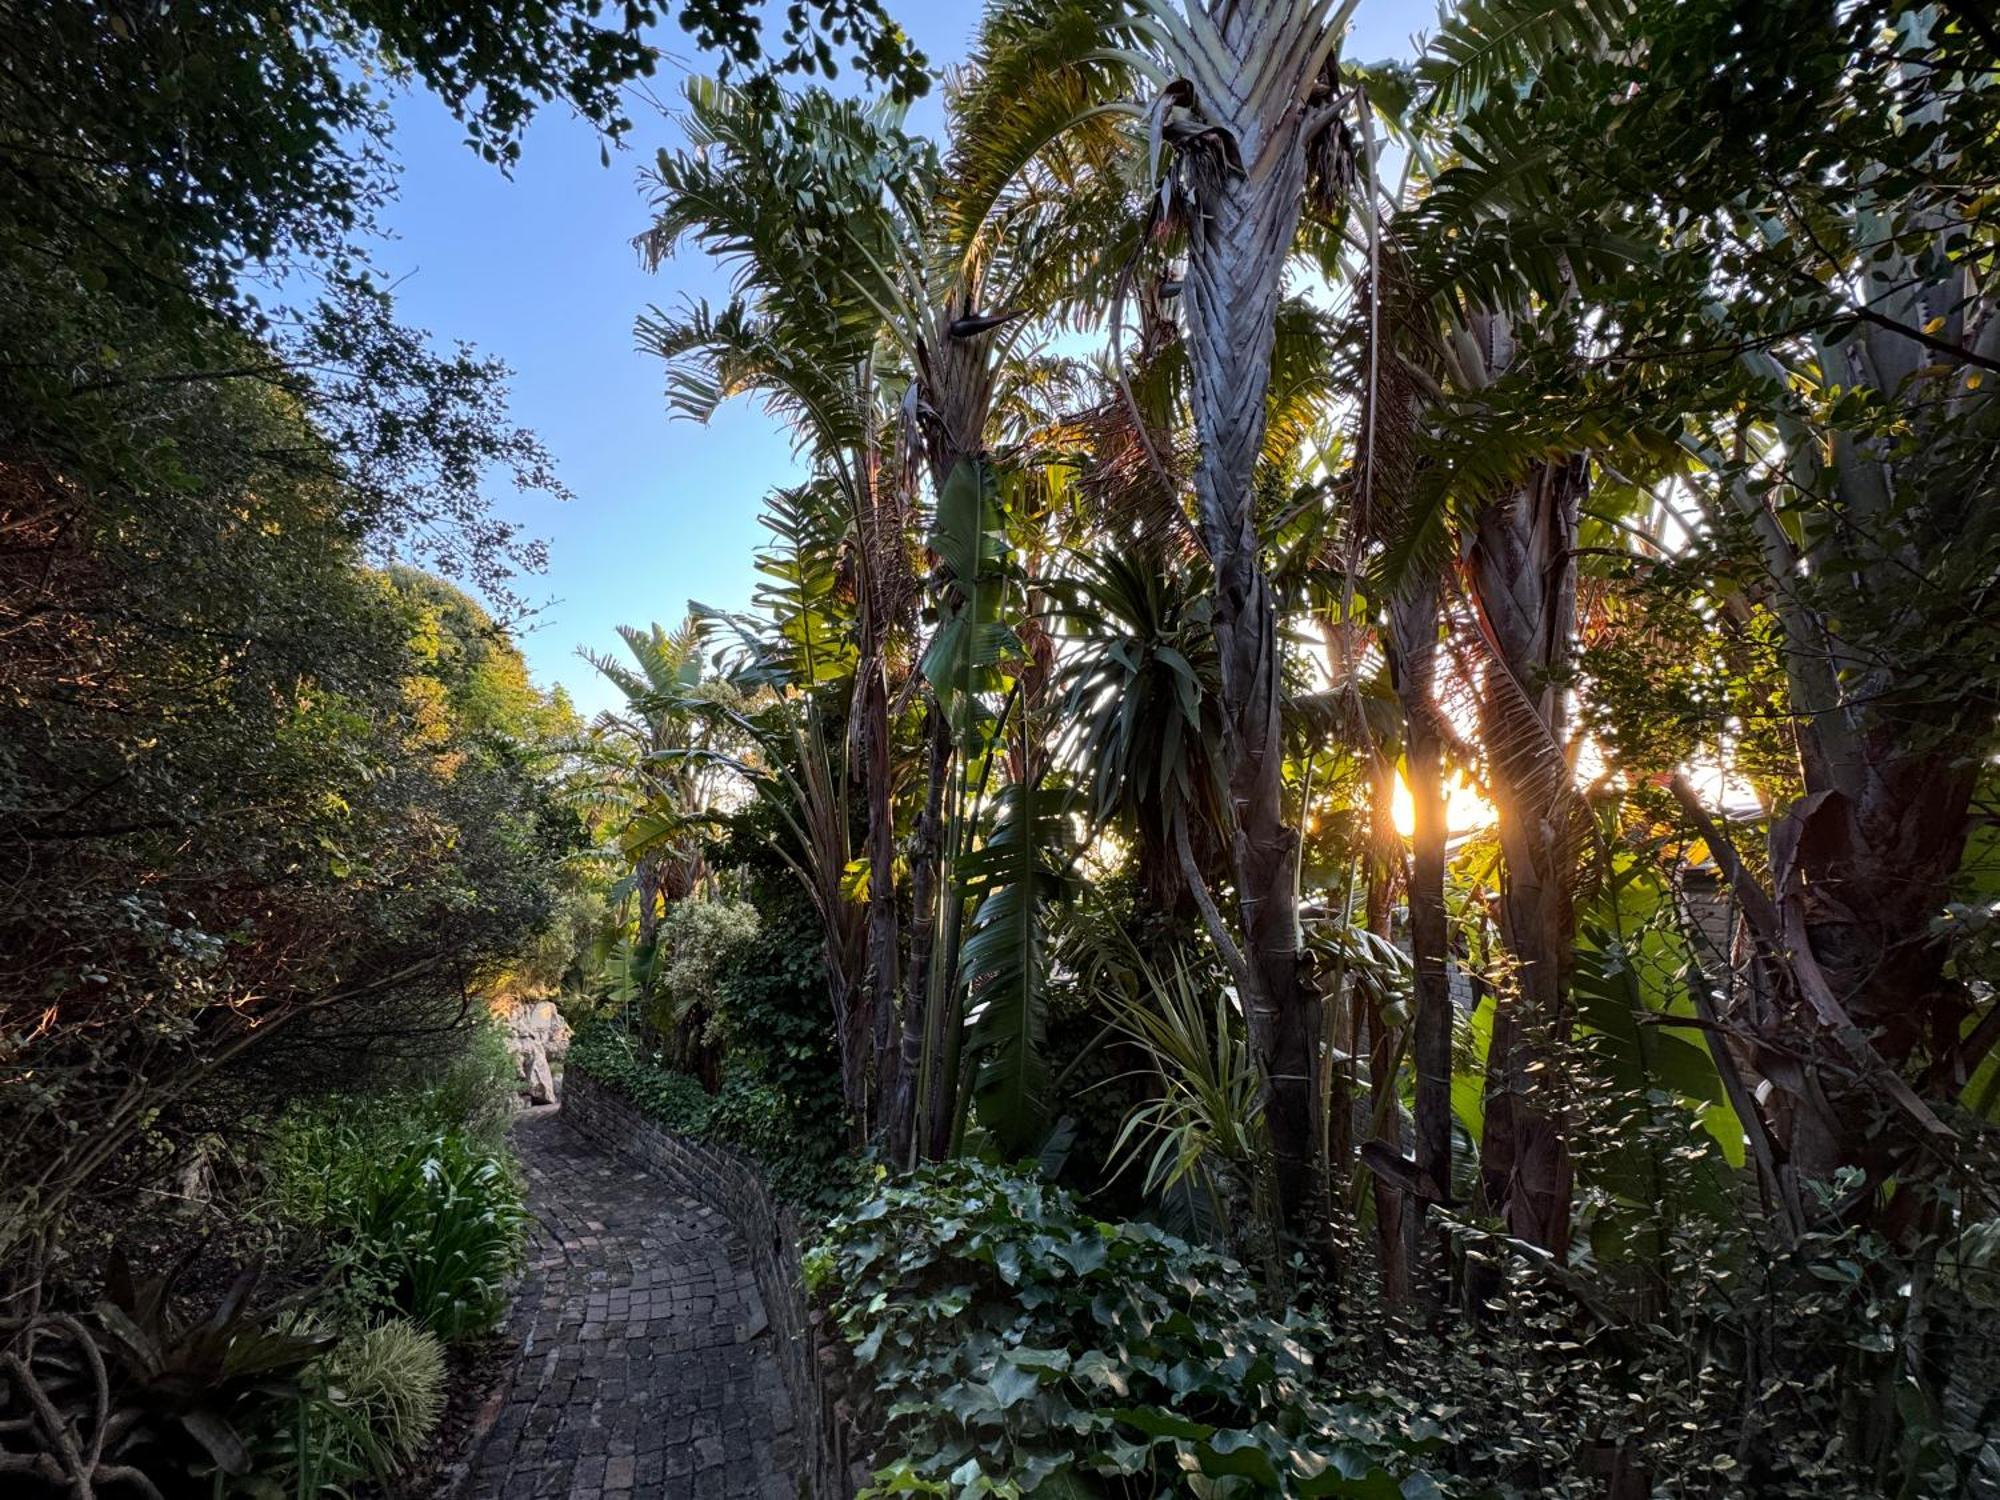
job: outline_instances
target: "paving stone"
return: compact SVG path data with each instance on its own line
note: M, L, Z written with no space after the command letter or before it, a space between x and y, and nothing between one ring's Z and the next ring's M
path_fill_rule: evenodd
M515 1304L514 1330L523 1343L513 1389L475 1464L470 1500L659 1500L696 1495L759 1497L796 1494L793 1416L769 1346L771 1336L745 1250L723 1218L566 1128L555 1111L535 1111L516 1124L513 1140L526 1174L536 1227Z

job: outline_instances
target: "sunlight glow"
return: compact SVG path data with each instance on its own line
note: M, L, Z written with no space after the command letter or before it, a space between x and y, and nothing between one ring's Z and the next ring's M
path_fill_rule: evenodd
M1497 816L1494 806L1474 787L1461 776L1455 774L1446 778L1445 789L1447 835L1455 837L1491 827ZM1399 771L1394 787L1391 810L1393 824L1399 836L1407 839L1414 835L1414 801L1405 779Z

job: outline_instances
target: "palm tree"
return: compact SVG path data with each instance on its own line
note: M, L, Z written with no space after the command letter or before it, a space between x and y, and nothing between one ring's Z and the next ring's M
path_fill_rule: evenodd
M1550 1045L1567 1035L1577 922L1574 899L1588 819L1574 787L1567 694L1575 647L1578 519L1590 465L1584 453L1533 456L1518 474L1493 486L1477 474L1449 476L1468 488L1460 545L1474 659L1479 663L1478 727L1507 875L1498 902L1502 940L1515 964L1496 1008L1489 1054L1481 1164L1485 1194L1514 1234L1559 1256L1567 1251L1574 1171L1559 1106L1550 1098ZM1533 337L1533 317L1483 309L1445 327L1436 343L1449 397L1469 404L1510 369L1522 328Z
M1927 700L1925 684L1965 666L1966 605L1991 593L1994 531L1979 469L2000 419L1992 388L2000 325L1992 281L1953 249L1983 231L1965 182L1992 180L1973 142L1991 127L1990 91L1964 86L1991 68L1977 36L1925 6L1891 8L1895 47L1879 49L1881 22L1846 15L1796 40L1853 71L1852 97L1782 99L1830 141L1774 129L1753 185L1740 161L1677 163L1663 143L1718 129L1715 102L1637 86L1617 102L1619 159L1574 174L1575 129L1598 129L1601 114L1568 122L1489 86L1499 71L1537 72L1541 90L1569 89L1573 74L1541 64L1567 50L1594 58L1645 56L1655 18L1620 5L1555 8L1528 0L1484 0L1465 9L1433 77L1437 96L1469 105L1477 159L1454 169L1446 209L1466 241L1505 223L1518 266L1598 220L1643 250L1651 284L1643 301L1566 253L1559 277L1541 277L1604 307L1628 350L1689 350L1673 359L1622 362L1623 381L1596 390L1572 375L1549 417L1515 422L1515 440L1484 447L1530 458L1555 455L1550 422L1586 427L1621 407L1644 416L1664 398L1683 433L1683 494L1702 551L1751 547L1715 585L1724 635L1769 619L1783 639L1774 675L1792 709L1801 794L1771 827L1769 884L1759 882L1679 767L1662 767L1688 816L1722 848L1775 1004L1759 1010L1752 1066L1769 1085L1767 1106L1746 1123L1768 1160L1775 1210L1799 1223L1798 1183L1860 1164L1879 1182L1931 1159L1951 1141L1934 1107L2000 1038L2000 1022L1968 1028L1965 998L1948 979L1934 920L1964 855L1975 777L1992 735L1990 678L1959 690L1948 709ZM1560 474L1543 475L1541 537L1526 506L1482 537L1496 576L1508 556L1552 559L1567 523ZM1878 163L1914 151L1922 170L1885 174ZM1752 207L1773 179L1785 183L1771 214ZM1531 376L1514 384L1532 400L1550 388ZM1726 255L1735 274L1717 290L1715 266ZM1537 649L1525 634L1509 651L1528 661Z
M655 173L655 223L639 242L655 265L690 237L733 268L737 297L722 313L698 303L675 317L655 311L639 322L640 343L669 362L669 403L700 421L733 395L755 391L792 422L819 471L845 502L849 531L846 555L854 577L856 645L848 730L866 809L868 967L864 982L836 998L847 1103L858 1130L869 1127L871 1085L889 1060L900 964L890 711L894 643L910 631L917 592L909 557L910 508L887 453L890 415L876 368L884 318L871 292L869 265L897 265L905 256L898 205L919 195L930 171L925 148L893 130L897 107L837 101L820 89L783 99L698 80L688 89L690 151L661 154Z
M1185 839L1183 870L1240 991L1269 1098L1278 1195L1289 1227L1304 1228L1322 1197L1313 1166L1316 1025L1299 973L1300 941L1295 875L1299 839L1284 817L1281 656L1276 603L1263 561L1253 484L1264 437L1283 276L1309 190L1333 197L1342 170L1341 120L1353 103L1332 62L1351 2L1338 8L1326 0L1076 0L1056 8L1004 5L988 15L987 32L1035 148L1023 158L1058 159L1066 133L1122 116L1147 122L1148 148L1143 183L1153 206L1149 228L1170 236L1185 229L1186 272L1178 281L1190 366L1190 400L1200 453L1193 473L1197 530L1208 555L1229 798L1220 837L1234 881L1241 943L1225 923ZM1150 111L1116 96L1137 79L1156 91ZM1122 307L1131 259L1120 264L1113 309ZM1163 147L1173 154L1163 181L1158 172Z
M1212 932L1239 985L1256 1057L1267 1081L1277 1191L1285 1221L1295 1232L1314 1218L1324 1187L1314 1181L1317 1024L1299 973L1300 940L1295 875L1299 836L1285 821L1280 722L1282 691L1277 606L1264 565L1253 503L1283 278L1309 189L1331 194L1341 118L1353 105L1332 64L1352 0L1337 10L1328 0L1152 0L1141 9L1141 24L1153 37L1160 137L1174 145L1176 164L1166 180L1189 224L1183 314L1192 370L1192 410L1201 453L1194 475L1197 519L1211 568L1225 758L1233 817L1226 833L1243 942L1218 926Z
M1591 35L1589 16L1547 15L1558 8L1523 0L1504 21L1481 3L1452 16L1418 65L1430 88L1411 119L1397 121L1411 163L1396 194L1370 193L1372 271L1366 315L1367 391L1361 410L1366 456L1361 484L1365 525L1385 548L1386 646L1405 710L1405 749L1420 824L1410 901L1422 1026L1417 1069L1431 1103L1418 1132L1426 1193L1448 1190L1449 1140L1440 1100L1449 1036L1443 969L1441 752L1449 735L1438 699L1440 610L1454 591L1462 594L1460 687L1472 697L1463 717L1475 723L1506 870L1496 904L1512 971L1496 1002L1480 1148L1484 1196L1516 1236L1559 1255L1567 1248L1574 1176L1548 1049L1568 1034L1580 864L1589 821L1573 783L1568 694L1575 652L1578 518L1591 470L1584 433L1534 433L1511 442L1438 444L1439 426L1477 421L1488 393L1533 356L1560 365L1580 330L1566 310L1600 246L1575 231L1559 257L1508 223L1503 204L1489 202L1473 223L1452 219L1462 176L1495 157L1495 144L1446 111L1498 49L1518 62L1527 35L1549 46Z
M662 904L686 898L701 881L702 858L694 827L716 807L721 789L713 772L696 765L664 763L662 754L685 744L696 726L678 704L702 681L698 630L693 618L671 632L654 622L649 628L617 627L632 662L584 648L578 653L625 697L624 707L597 714L586 736L565 747L582 768L580 791L589 810L609 825L626 858L632 861L637 910L637 950L643 956L653 947Z

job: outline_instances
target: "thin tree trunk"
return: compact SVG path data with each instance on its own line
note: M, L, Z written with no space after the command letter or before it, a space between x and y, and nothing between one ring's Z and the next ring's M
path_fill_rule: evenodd
M635 896L637 904L637 922L638 944L642 949L650 947L656 939L660 915L659 910L660 884L656 856L648 855L638 860L635 871Z
M931 972L936 943L939 900L938 884L943 844L943 797L953 755L951 726L943 710L933 701L926 714L926 739L928 751L926 803L919 817L910 861L913 910L902 1006L900 1060L889 1110L889 1159L895 1166L911 1161L918 1143L919 1086L923 1070L926 1031L931 1011Z
M1429 1203L1449 1203L1452 1177L1451 1052L1453 1021L1447 966L1448 931L1444 894L1447 841L1441 739L1433 690L1437 644L1438 587L1435 580L1404 588L1389 610L1388 660L1403 711L1406 776L1414 809L1407 897L1413 970L1414 1158L1419 1189L1409 1228L1418 1285L1427 1300L1441 1300L1444 1265L1442 1247L1429 1245L1424 1230Z
M651 1047L664 1039L652 1022L651 1009L653 995L652 976L657 972L656 949L660 919L660 881L657 855L646 855L635 866L635 895L637 903L637 952L645 957L644 979L637 996L637 1020L642 1044Z
M1368 853L1365 919L1368 931L1385 939L1390 936L1392 899L1402 852L1392 817L1396 771L1386 758L1378 757L1370 770L1370 845ZM1366 1006L1367 1040L1370 1063L1370 1115L1375 1139L1389 1154L1403 1156L1403 1115L1398 1094L1399 1053L1396 1029L1386 1024L1379 1002ZM1376 1216L1376 1234L1384 1295L1392 1304L1407 1301L1411 1290L1411 1262L1407 1236L1408 1194L1385 1174L1371 1172Z
M862 1002L851 1009L846 1063L851 1069L849 1102L864 1138L876 1124L869 1107L871 1070L879 1099L894 1092L892 1039L899 964L899 918L896 904L892 750L889 734L887 694L878 659L865 657L860 706L860 749L863 766L869 872L868 911L868 962Z
M963 904L953 892L945 902L940 945L934 960L927 1027L930 1035L931 1073L927 1100L923 1100L926 1155L940 1160L950 1154L957 1116L963 1022L956 973L963 921ZM963 807L964 791L962 780L954 801ZM950 828L961 814L955 810L945 825Z

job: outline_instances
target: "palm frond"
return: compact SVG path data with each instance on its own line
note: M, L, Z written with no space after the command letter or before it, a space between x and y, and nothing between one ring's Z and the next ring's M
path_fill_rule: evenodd
M1425 107L1437 114L1453 115L1475 110L1497 90L1522 88L1548 58L1563 48L1601 46L1616 34L1633 9L1630 0L1459 0L1426 48L1416 70L1426 92Z

